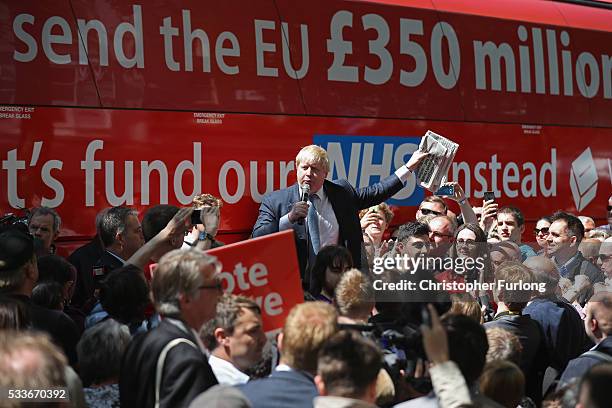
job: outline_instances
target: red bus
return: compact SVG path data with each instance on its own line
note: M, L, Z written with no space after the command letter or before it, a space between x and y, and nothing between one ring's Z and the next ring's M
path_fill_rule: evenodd
M295 182L294 157L301 146L316 143L328 149L332 164L331 177L345 177L358 187L373 183L406 161L428 128L455 141L461 146L448 176L460 182L475 205L487 190L495 190L499 203L521 207L529 223L558 209L589 215L604 223L612 176L612 10L607 2L413 0L296 2L287 0L148 2L107 0L0 1L0 186L0 207L3 213L40 205L55 207L63 218L61 240L69 247L93 235L95 214L104 207L123 204L141 209L160 203L188 205L194 193L209 192L224 199L220 239L229 243L249 236L263 194ZM424 193L413 180L389 202L398 208L397 224L411 218Z

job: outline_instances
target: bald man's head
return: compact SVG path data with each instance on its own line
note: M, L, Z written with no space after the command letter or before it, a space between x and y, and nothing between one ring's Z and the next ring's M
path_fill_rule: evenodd
M492 244L490 250L490 255L493 266L495 271L503 263L509 261L521 262L521 254L520 249L517 244L511 241L507 240L498 243Z
M536 282L546 283L546 287L544 295L551 295L555 293L558 287L560 276L557 268L553 261L549 258L544 256L533 256L528 258L522 263L532 271Z
M587 333L593 341L598 342L611 335L612 335L612 292L602 291L592 296L588 303L586 308L585 327Z
M579 246L579 250L586 259L593 263L595 262L601 245L601 241L596 239L588 238L582 240Z

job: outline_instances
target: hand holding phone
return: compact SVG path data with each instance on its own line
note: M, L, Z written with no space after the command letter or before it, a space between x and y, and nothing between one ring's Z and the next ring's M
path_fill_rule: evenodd
M483 195L483 198L485 202L488 201L495 201L495 192L493 191L485 191Z
M495 201L495 193L492 191L486 191L483 195L483 205L481 215L480 224L481 228L485 231L489 231L492 227L496 218L497 214L498 205Z
M455 192L454 186L452 185L442 185L434 194L434 195L439 196L453 196Z
M449 360L448 338L445 330L441 323L437 312L433 305L429 304L427 306L422 308L423 323L421 327L424 348L429 361L433 364L443 363Z
M445 182L434 194L434 195L447 197L448 198L459 203L460 206L467 201L464 190L458 182L454 181L452 182Z
M201 211L200 209L196 209L195 211L194 209L191 215L191 224L194 225L202 224L201 217Z

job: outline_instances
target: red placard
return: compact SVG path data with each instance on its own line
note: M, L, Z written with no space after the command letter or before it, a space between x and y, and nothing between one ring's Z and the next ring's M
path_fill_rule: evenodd
M235 294L240 294L254 299L261 306L264 329L268 332L282 328L289 311L296 305L303 302L303 293L300 282L300 275L294 239L292 230L289 230L254 239L244 241L207 251L211 255L217 256L223 266L221 277L226 291Z

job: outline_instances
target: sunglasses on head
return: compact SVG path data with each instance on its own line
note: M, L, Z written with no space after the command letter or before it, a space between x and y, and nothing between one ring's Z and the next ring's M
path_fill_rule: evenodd
M549 227L545 227L540 229L536 228L534 230L535 235L544 234L548 234L549 232Z
M437 216L444 215L441 213L433 210L422 208L420 210L423 215L426 215L433 214Z

